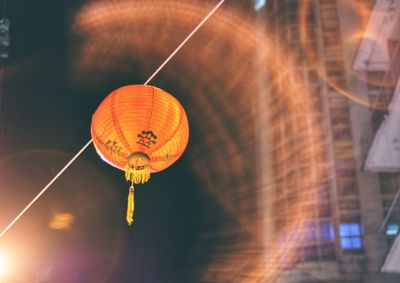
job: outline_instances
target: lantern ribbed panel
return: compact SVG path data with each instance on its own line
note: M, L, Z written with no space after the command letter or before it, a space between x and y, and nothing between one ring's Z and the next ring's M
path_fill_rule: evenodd
M188 120L185 111L179 102L172 96L166 92L156 87L144 85L128 85L114 91L104 99L92 117L91 133L94 145L98 153L105 161L118 168L124 170L129 155L136 152L142 152L149 156L151 172L155 172L163 170L172 164L181 156L187 145L189 134Z

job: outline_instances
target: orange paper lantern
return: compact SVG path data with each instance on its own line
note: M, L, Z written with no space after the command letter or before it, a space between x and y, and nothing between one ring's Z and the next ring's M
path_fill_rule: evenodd
M91 133L94 145L98 154L107 162L113 166L125 171L126 180L132 183L129 196L127 218L128 224L132 224L134 204L133 185L148 182L151 173L163 170L175 162L183 153L187 145L189 136L189 129L187 117L184 108L172 95L156 87L145 85L127 85L114 91L106 97L95 112L92 118Z

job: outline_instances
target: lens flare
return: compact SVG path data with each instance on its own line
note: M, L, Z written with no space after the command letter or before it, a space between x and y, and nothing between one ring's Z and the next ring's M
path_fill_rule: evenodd
M49 276L48 282L57 282L57 276L68 277L78 270L88 278L93 278L88 282L99 282L103 279L111 276L119 261L123 241L120 227L122 223L117 222L115 217L117 203L115 189L105 176L92 164L84 159L79 159L76 166L71 168L69 177L59 181L56 189L51 193L20 220L19 225L14 226L2 239L0 247L6 257L8 269L7 276L24 278L29 281L34 274L43 270L50 269L54 271ZM17 213L37 192L37 188L51 178L54 174L54 170L63 166L71 155L61 151L49 150L33 150L14 153L0 159L1 185L0 196L2 213L0 219L0 226L5 226ZM87 267L91 265L105 265L101 270L94 271Z
M193 267L203 282L273 282L285 267L295 262L299 257L297 250L304 240L304 232L309 225L308 221L320 196L317 191L324 181L324 169L327 165L324 159L324 137L319 115L315 114L315 98L312 91L305 86L292 59L296 55L281 49L266 33L258 34L255 20L233 8L225 7L216 13L157 77L155 81L168 81L178 89L177 96L184 101L188 98L181 94L189 95L188 112L193 125L193 144L189 153L194 169L205 184L204 198L212 198L218 205L205 210L206 223L218 223L213 229L205 230L198 244L198 249L202 254L207 253L207 265ZM137 70L144 74L149 74L187 33L212 9L212 5L203 1L118 1L91 1L76 14L72 31L77 42L73 52L76 59L71 67L71 78L75 83L88 85L102 83L97 78L114 74L128 75ZM275 158L267 156L258 156L255 137L252 133L254 116L263 117L259 124L261 130L281 131L282 122L268 123L278 110L292 122L286 124L286 131L294 131L292 123L302 127L290 152L282 152L276 162L282 162L274 177L261 184L260 178L267 172L259 172L258 162L260 158ZM265 109L258 109L255 93L275 90L281 93L281 109L273 106L271 113L266 113ZM289 194L299 200L284 211L278 211L279 194L268 204L260 204L259 198L266 190ZM258 71L255 66L268 66L268 76L272 79L260 90ZM296 159L304 160L301 176L296 173ZM272 211L273 220L265 217L267 210ZM207 243L213 239L219 243L215 247ZM290 177L291 185L281 181ZM271 233L271 227L277 228L278 233Z
M0 253L0 278L6 277L5 276L7 272L8 267L8 263L5 257L5 256Z
M201 282L275 282L284 270L309 256L304 246L316 224L313 220L325 217L331 219L328 188L333 181L329 173L341 166L332 161L331 155L344 159L353 157L352 146L348 141L336 143L332 153L328 143L326 119L322 112L322 86L339 95L332 100L339 117L335 134L339 139L351 132L342 126L341 119L349 113L338 107L348 102L343 95L362 105L372 106L368 99L347 89L345 79L332 79L325 70L341 69L340 77L344 77L345 61L336 62L332 60L323 65L312 42L317 43L315 31L309 30L308 20L320 13L312 5L315 1L300 1L301 16L289 18L300 21L300 34L298 38L304 50L280 43L267 21L276 15L267 15L261 32L257 20L230 6L225 6L214 15L157 77L155 84L164 83L163 88L173 87L178 98L186 103L193 130L191 149L188 154L194 169L204 184L204 221L206 225L198 244L198 256L204 264L194 267ZM78 85L101 84L101 78L117 74L133 80L132 75L144 77L151 73L157 66L212 7L207 1L152 0L91 1L75 15L72 33L75 40L73 54L76 59L71 66L71 80ZM328 243L318 252L322 256L330 255L336 239L330 233L324 233ZM334 13L333 20L323 23L326 28L339 29L337 17ZM326 44L335 44L340 36L331 32L324 39ZM259 141L264 137L264 143L273 144L274 149L260 155L260 149L266 146ZM306 61L314 69L305 74L302 62ZM366 20L368 10L363 10L359 16ZM331 223L323 223L327 232ZM265 158L265 167L259 166ZM329 12L338 12L332 7ZM351 41L357 35L351 34ZM321 239L322 232L316 232ZM305 82L305 75L310 83Z

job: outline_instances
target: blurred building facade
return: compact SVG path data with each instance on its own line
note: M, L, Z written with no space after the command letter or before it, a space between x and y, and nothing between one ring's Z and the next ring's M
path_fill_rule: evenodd
M399 282L399 276L380 272L388 251L399 231L400 220L397 205L392 205L399 187L400 165L398 119L400 87L395 88L399 80L399 46L400 6L397 1L386 1L354 0L350 1L328 0L303 1L289 0L271 0L261 4L256 0L258 23L266 26L276 46L283 50L288 57L277 59L292 67L282 71L279 78L265 74L268 79L265 103L269 113L267 118L269 130L266 140L266 190L269 201L267 239L277 239L284 249L292 245L291 252L282 253L278 266L282 271L281 282L382 282ZM286 87L289 83L298 84L301 101L296 100Z
M372 171L368 166L379 131L389 113L388 108L396 85L381 78L387 76L398 77L386 63L386 69L360 69L356 66L364 48L362 44L366 29L378 25L373 20L375 1L365 0L247 0L226 2L226 6L214 15L185 49L160 76L172 84L181 101L185 102L191 125L191 146L188 156L195 171L207 189L201 191L202 221L204 225L198 237L198 246L193 259L193 282L304 282L400 282L397 276L379 272L399 231L399 217L392 205L397 193L399 178L393 165L390 171ZM144 13L136 6L118 11L129 11L130 26L149 25L155 19L167 15L173 19L154 26L146 41L140 40L141 29L136 29L130 35L124 50L130 54L132 50L144 57L166 55L166 45L174 42L170 37L160 41L159 34L173 34L175 21L189 30L215 5L215 1L184 2L180 1L161 1L149 9L143 23L137 15ZM380 43L389 42L383 50L391 50L389 61L397 54L390 32L387 38L376 36ZM86 31L97 19L97 11L92 18L83 15L81 30ZM110 20L120 19L117 15L110 12ZM149 65L143 64L150 72L155 68ZM105 33L97 34L100 43Z

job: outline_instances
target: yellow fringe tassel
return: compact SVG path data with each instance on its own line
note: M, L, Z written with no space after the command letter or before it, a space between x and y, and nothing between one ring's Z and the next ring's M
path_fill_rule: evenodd
M147 182L150 178L151 173L150 166L150 161L149 157L145 154L140 152L136 152L129 155L127 159L127 163L125 167L125 176L126 180L131 182L132 184L129 190L128 199L127 211L126 218L128 225L132 225L134 218L134 184L143 184Z
M137 169L133 166L128 164L125 168L125 176L126 180L131 182L134 184L143 184L147 182L150 178L151 172L149 167L148 167L141 169Z
M134 220L134 189L133 184L129 189L128 200L127 209L126 220L129 226L132 225L132 224Z

